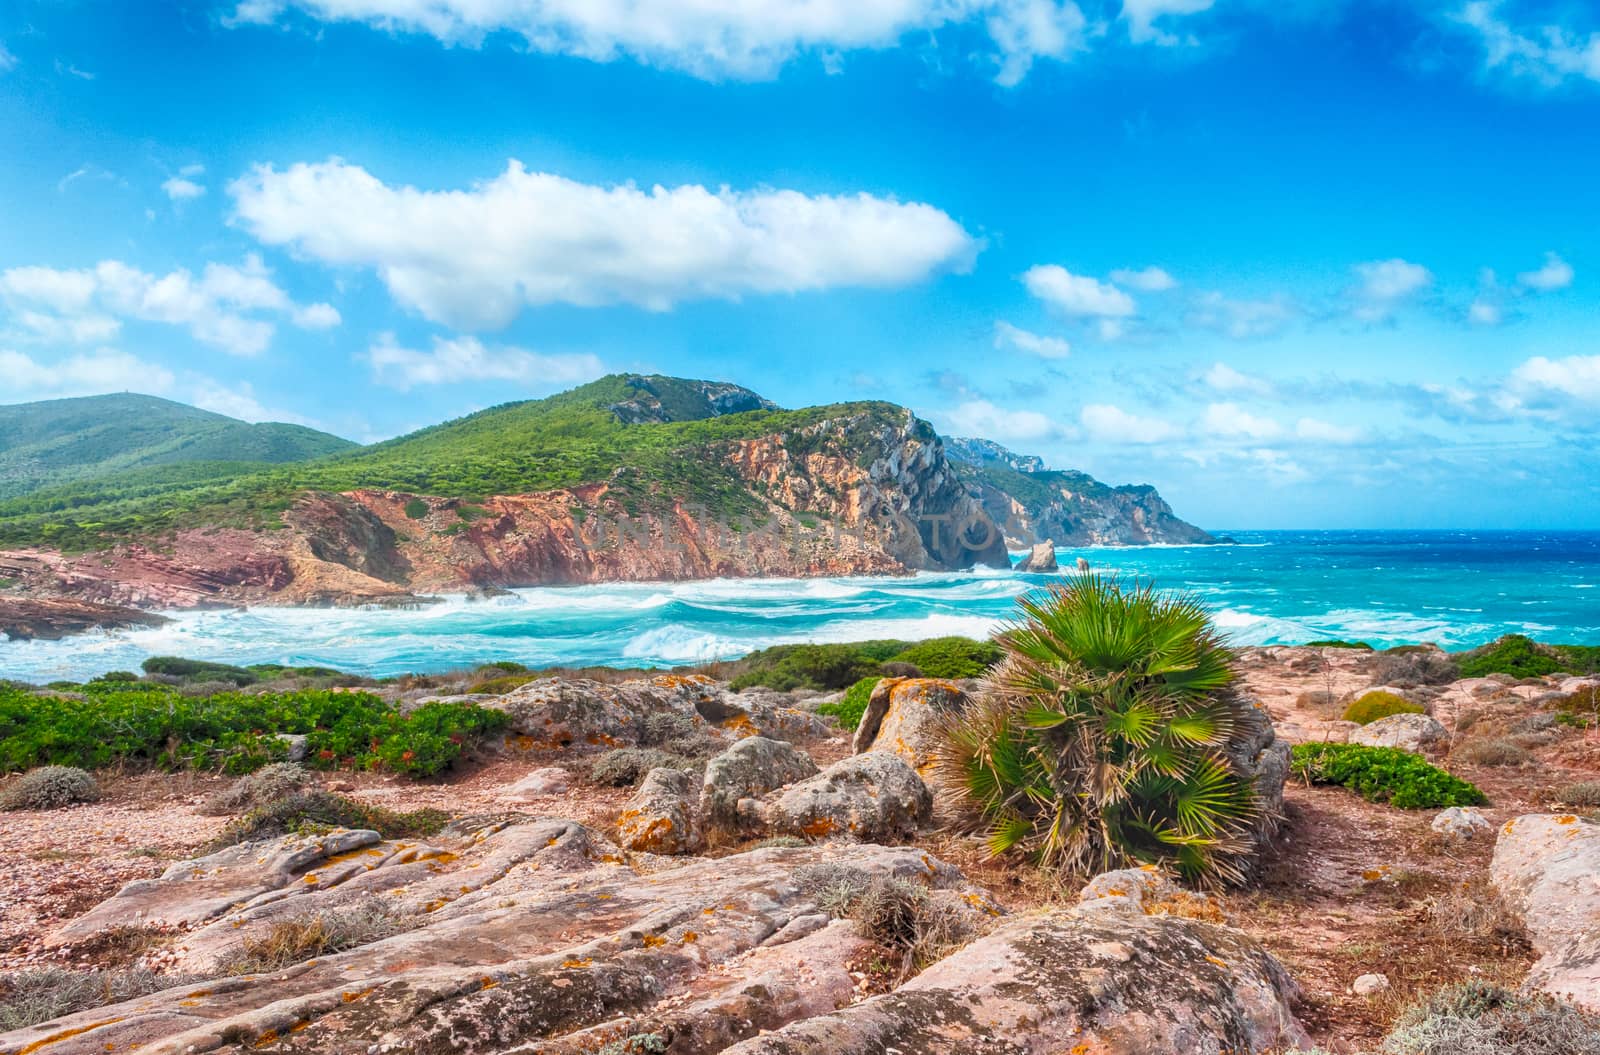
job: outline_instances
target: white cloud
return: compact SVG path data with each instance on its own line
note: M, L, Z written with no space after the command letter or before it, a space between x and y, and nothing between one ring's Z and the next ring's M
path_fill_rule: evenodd
M366 354L376 382L403 391L413 387L488 380L513 381L535 389L553 390L588 381L605 374L604 366L598 358L589 354L546 355L510 346L488 347L474 337L433 338L431 351L401 347L392 334L383 334Z
M1214 331L1236 340L1248 340L1269 337L1282 332L1299 316L1299 309L1285 298L1247 300L1230 298L1219 292L1204 293L1196 299L1188 317L1190 325Z
M1249 413L1235 403L1214 403L1208 405L1201 421L1201 427L1206 433L1225 438L1241 438L1253 440L1273 439L1282 433L1282 427L1276 421Z
M171 177L160 184L163 191L173 202L192 200L202 196L207 192L205 187L187 178L181 177Z
M60 398L130 390L159 395L171 389L175 379L170 371L122 352L106 349L69 357L53 363L43 363L15 350L0 349L0 389L6 400Z
M259 315L286 316L302 327L318 328L338 324L337 311L325 304L298 307L271 279L269 270L253 255L240 267L209 262L199 277L182 268L160 277L111 259L89 269L63 270L40 267L19 267L0 272L0 299L8 308L12 321L38 339L52 341L97 342L115 335L124 318L185 327L196 340L235 355L250 356L264 351L273 338L274 324Z
M870 196L811 196L788 190L714 191L695 184L676 187L595 186L528 170L514 160L501 175L463 191L431 191L387 185L363 169L336 158L320 164L296 164L283 171L262 165L231 185L240 222L265 244L286 245L328 264L375 267L395 299L435 321L466 328L506 326L525 306L561 303L587 307L625 303L660 311L686 300L819 290L845 286L892 287L918 282L944 269L967 270L982 245L949 216L933 206Z
M479 46L488 35L504 31L520 36L531 50L606 62L623 57L705 78L765 79L802 54L817 55L829 69L837 68L842 52L893 47L906 37L927 38L934 30L957 25L979 25L991 40L982 61L996 68L996 80L1005 86L1019 82L1037 58L1066 59L1084 46L1088 21L1072 0L642 0L240 0L228 23L273 23L292 8L321 21L356 21L380 28L428 34L449 45Z
M1204 382L1211 388L1219 392L1230 393L1239 392L1262 396L1271 394L1273 390L1271 383L1261 378L1245 374L1221 362L1213 365L1203 376Z
M1542 356L1529 359L1515 370L1511 376L1512 386L1530 393L1563 396L1580 402L1600 404L1600 355L1590 356L1572 356L1554 360Z
M1485 51L1485 68L1553 87L1573 78L1600 81L1600 32L1573 31L1556 23L1530 27L1516 27L1502 17L1500 0L1476 0L1466 4L1455 17L1455 21L1476 33Z
M0 43L0 72L8 72L16 68L18 64L18 60L14 54L7 49L3 43Z
M1163 442L1174 439L1180 431L1168 422L1158 419L1142 417L1129 413L1114 405L1106 404L1090 404L1081 409L1080 420L1089 437L1101 442L1124 444L1150 444Z
M255 395L252 384L245 382L232 389L211 379L198 378L187 400L200 408L248 422L278 422L304 425L315 428L322 428L321 424L291 411L264 406Z
M1087 276L1074 275L1059 265L1037 265L1025 272L1022 277L1023 284L1034 297L1066 315L1077 317L1125 318L1136 314L1136 303L1127 293L1115 286Z
M1304 416L1298 421L1295 430L1297 437L1314 442L1345 445L1359 442L1363 435L1361 428L1351 426L1347 427Z
M1061 433L1060 426L1047 415L1034 411L1004 408L986 400L979 399L965 402L940 415L947 434L1011 441L1029 441L1045 439Z
M1168 291L1177 287L1179 283L1172 275L1160 267L1150 266L1139 270L1127 269L1116 269L1111 272L1110 277L1112 281L1121 285L1141 291L1151 293Z
M1136 43L1152 42L1162 46L1174 46L1193 41L1192 37L1182 38L1154 24L1161 19L1172 19L1209 10L1213 5L1214 0L1124 0L1121 17L1127 22L1130 39Z
M1069 342L1062 338L1039 335L1015 326L1005 321L996 321L994 345L997 349L1012 348L1025 353L1047 359L1063 359L1070 354L1071 347Z
M1500 305L1480 295L1468 308L1468 319L1473 325L1491 327L1498 326L1503 322L1504 312Z
M1558 255L1553 252L1546 252L1544 264L1537 270L1522 273L1518 277L1519 282L1523 287L1540 292L1551 292L1565 289L1571 286L1575 277L1574 269Z
M1428 268L1399 258L1356 264L1353 269L1359 281L1355 294L1357 301L1352 313L1361 321L1378 322L1388 320L1400 304L1432 285L1433 277Z

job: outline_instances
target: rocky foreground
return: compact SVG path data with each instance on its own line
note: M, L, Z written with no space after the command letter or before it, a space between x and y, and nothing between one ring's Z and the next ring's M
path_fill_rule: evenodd
M1226 1053L1367 1048L1412 994L1472 976L1553 992L1600 1011L1600 825L1555 800L1556 788L1594 777L1600 746L1591 733L1539 717L1578 686L1558 678L1398 685L1415 674L1371 655L1337 650L1260 649L1242 657L1262 722L1243 765L1283 823L1262 826L1268 848L1252 886L1215 895L1185 890L1150 869L1066 882L1016 862L988 862L973 840L945 829L927 728L940 709L960 705L966 685L929 679L886 679L852 741L815 712L818 694L732 693L705 678L673 676L615 684L546 678L480 702L506 710L512 730L499 754L439 785L333 775L345 795L394 808L443 807L456 818L434 836L399 839L362 829L281 836L205 850L226 822L201 813L221 779L132 777L110 782L109 800L67 812L2 815L0 850L18 869L0 904L0 945L15 947L4 966L140 966L168 987L0 1035L2 1055L108 1052L673 1052ZM1344 789L1287 785L1287 741L1358 738L1399 742L1474 780L1491 795L1483 810L1408 811L1367 803ZM631 789L595 783L593 762L653 742L665 726L708 759L700 769L653 768ZM375 920L365 941L296 963L261 963L259 949L317 920ZM1357 727L1338 719L1342 700L1383 683L1430 710ZM1482 744L1519 738L1523 758L1489 764Z

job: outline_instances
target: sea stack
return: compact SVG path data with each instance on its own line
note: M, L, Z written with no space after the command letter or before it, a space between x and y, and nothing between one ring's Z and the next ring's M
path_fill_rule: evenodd
M1053 572L1059 570L1055 552L1054 540L1047 540L1033 546L1028 556L1023 559L1016 567L1016 571L1031 572Z

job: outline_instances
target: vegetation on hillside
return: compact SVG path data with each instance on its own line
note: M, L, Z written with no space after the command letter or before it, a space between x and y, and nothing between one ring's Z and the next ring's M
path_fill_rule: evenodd
M722 665L735 691L761 686L779 691L798 689L833 691L854 685L866 678L874 678L888 674L951 678L977 678L999 660L1002 651L992 642L954 636L916 642L877 640L843 644L804 644L775 646L752 653L742 659Z
M1019 603L1025 621L997 638L1005 655L974 705L949 720L941 765L947 785L961 789L993 853L1024 850L1044 865L1082 876L1132 864L1167 864L1195 882L1239 879L1256 810L1252 786L1231 767L1225 752L1248 704L1233 689L1233 663L1198 602L1087 574Z
M160 398L133 394L115 394L0 406L0 499L19 496L47 484L116 476L134 469L195 463L209 464L201 473L214 479L227 471L216 463L258 468L260 463L298 462L347 450L357 446L349 441L299 425L275 423L252 424Z
M300 492L375 489L453 498L536 492L604 481L631 514L675 501L691 502L729 520L761 513L761 501L723 460L706 453L731 441L769 435L781 435L792 453L804 453L824 447L847 458L861 457L881 426L904 424L905 410L882 402L849 403L794 411L760 410L694 420L624 424L610 408L638 394L637 380L618 374L547 399L506 404L369 447L291 465L145 469L111 478L55 486L0 502L0 545L48 544L66 549L93 548L123 538L200 525L270 527ZM827 419L846 423L825 435L805 430ZM651 379L659 393L667 379Z
M1467 652L1457 657L1461 677L1484 677L1494 674L1504 674L1519 678L1540 677L1552 674L1582 674L1600 671L1600 646L1550 645L1539 643L1523 635L1513 634L1504 636L1489 644Z

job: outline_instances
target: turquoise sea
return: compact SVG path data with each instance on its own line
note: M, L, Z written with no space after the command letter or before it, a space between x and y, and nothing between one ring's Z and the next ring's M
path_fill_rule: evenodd
M1017 594L1046 585L1051 576L984 570L888 578L722 580L526 589L492 600L447 599L439 605L401 611L258 608L245 611L181 612L164 628L87 635L56 642L0 642L0 677L36 681L80 679L115 669L134 669L149 654L172 654L237 663L319 664L377 676L458 668L500 659L532 665L668 666L737 655L775 643L986 634L1009 617ZM1163 588L1190 591L1210 607L1219 626L1238 644L1293 643L1328 637L1360 639L1379 646L1430 641L1458 650L1516 631L1554 642L1600 644L1600 532L1236 532L1237 546L1061 549L1058 557L1066 569L1081 555L1100 570L1145 577Z

